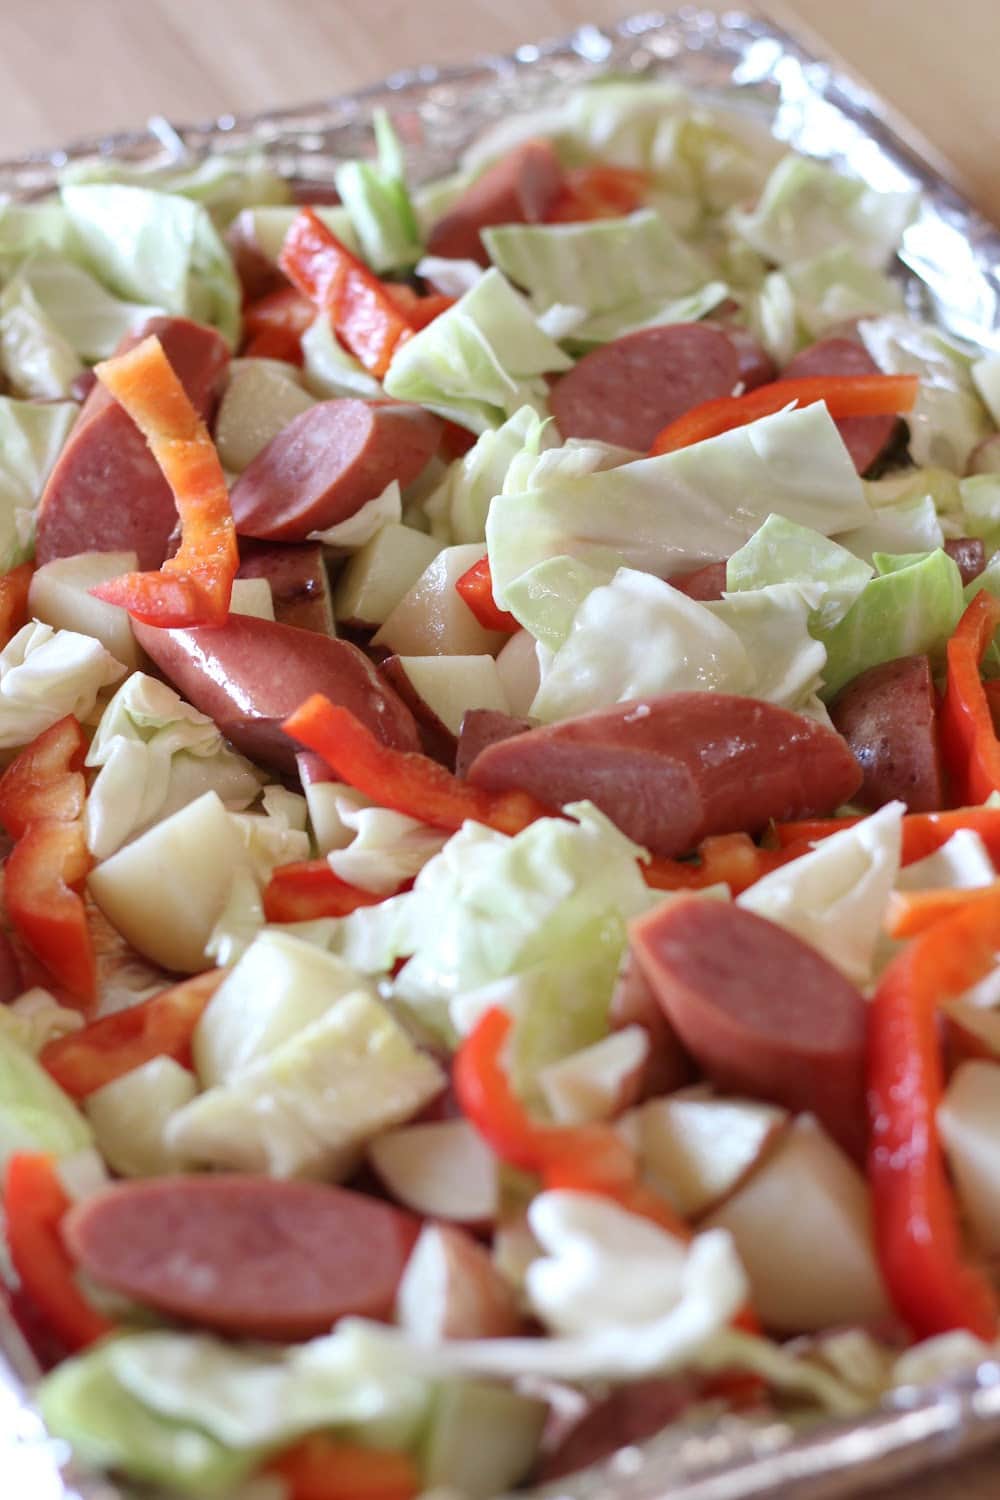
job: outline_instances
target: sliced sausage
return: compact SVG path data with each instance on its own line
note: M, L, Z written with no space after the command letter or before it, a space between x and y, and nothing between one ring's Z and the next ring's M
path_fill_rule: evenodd
M463 716L459 733L455 763L455 774L464 778L472 762L488 746L522 733L534 727L537 722L529 718L517 717L491 709L468 709Z
M661 428L703 402L730 395L740 380L739 359L733 343L725 333L702 323L679 323L633 332L593 350L553 384L548 403L563 437L593 438L640 451L648 451Z
M281 730L281 722L315 691L350 710L387 745L406 750L419 750L419 739L412 715L361 650L347 642L251 616L231 615L223 626L165 630L135 622L136 639L182 696L214 720L221 732L248 756L286 774L295 775L296 744Z
M137 425L100 384L93 386L44 489L38 509L36 560L39 566L55 558L86 552L136 551L140 570L158 569L168 554L177 518L174 497ZM228 366L229 351L219 332L183 318L155 317L121 342L117 353L126 352L147 336L156 335L196 409L206 421L210 418Z
M707 602L720 600L726 587L727 565L725 561L709 563L694 572L681 575L675 575L668 580L673 587L696 601Z
M693 1081L695 1074L693 1063L666 1017L646 976L630 948L618 978L609 1007L609 1024L614 1031L633 1025L642 1026L649 1040L649 1052L641 1081L642 1099L661 1096L674 1091Z
M17 998L25 989L20 962L17 952L9 936L0 930L0 1004L6 1004Z
M275 617L278 622L332 636L336 634L329 581L321 543L271 544L244 539L240 546L239 578L265 578L270 585Z
M944 541L944 550L957 564L961 574L963 586L967 586L982 573L986 565L986 555L984 542L980 538L962 537Z
M937 701L928 657L912 656L881 663L863 672L844 687L829 706L831 721L846 741L863 772L862 785L854 800L872 810L896 799L904 801L911 812L937 811L944 805L944 788L937 722Z
M427 254L434 256L473 260L484 266L489 266L489 256L481 240L480 231L491 226L514 223L537 223L543 221L565 185L562 169L552 144L544 140L532 140L513 150L489 168L465 190L448 211L431 229L427 243Z
M582 1417L543 1459L537 1477L539 1483L549 1483L609 1457L622 1448L642 1442L679 1418L689 1407L700 1399L698 1383L684 1376L654 1376L630 1382L603 1398L592 1402Z
M828 337L814 344L797 355L781 373L781 380L815 376L851 376L880 374L879 368L860 341L849 337ZM845 418L837 421L836 425L859 474L864 474L871 468L893 438L897 423L895 415Z
M168 1177L117 1184L89 1197L69 1212L62 1227L68 1248L83 1270L104 1286L173 1317L244 1338L303 1339L324 1334L345 1314L388 1318L402 1272L419 1230L419 1222L404 1211L365 1195L329 1185L235 1175Z
M745 697L711 692L680 692L647 701L632 702L530 731L484 749L468 770L468 781L492 789L516 788L530 792L554 808L579 799L590 799L630 837L656 853L671 856L685 853L710 834L761 831L771 819L784 820L826 813L850 798L861 782L861 771L844 741L830 729L783 708Z
M393 479L404 487L417 477L435 453L441 437L441 421L419 406L400 403L373 403L351 398L322 402L299 414L269 442L237 480L230 495L237 530L241 535L276 541L304 541L311 532L327 529L351 517L368 501L378 497Z
M738 360L739 382L746 392L776 379L778 372L774 361L750 330L730 318L720 311L717 316L704 320L708 326L717 327L727 335L735 348Z
M865 1076L866 1003L860 992L820 953L787 930L733 904L687 897L661 905L630 924L632 949L671 1024L704 1073L718 1088L814 1113L835 1140L857 1159L863 1152L866 1135Z

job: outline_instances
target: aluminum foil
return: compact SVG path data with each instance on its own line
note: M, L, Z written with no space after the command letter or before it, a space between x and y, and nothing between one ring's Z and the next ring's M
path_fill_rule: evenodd
M392 77L362 92L283 112L240 118L226 116L201 127L178 127L154 118L146 131L93 140L0 163L0 195L28 199L50 192L68 164L105 159L157 167L221 152L261 151L278 171L303 183L329 184L338 161L372 152L371 111L386 107L405 143L415 182L450 171L463 150L510 113L552 103L562 92L603 73L652 73L765 113L774 134L804 152L841 164L883 189L920 185L924 206L905 236L899 264L912 310L934 319L951 332L1000 350L1000 232L981 217L886 122L879 101L767 21L735 13L721 16L686 8L670 15L643 13L612 27L584 26L562 41L523 45L515 53L456 68L425 68ZM936 1389L901 1389L862 1421L755 1422L727 1415L707 1428L672 1428L640 1448L626 1447L605 1463L534 1493L534 1500L737 1500L779 1495L788 1500L834 1500L857 1492L882 1493L887 1485L1000 1440L1000 1364L990 1363ZM50 1438L29 1399L37 1372L32 1353L0 1309L0 1500L127 1500L119 1487L74 1473L65 1445Z

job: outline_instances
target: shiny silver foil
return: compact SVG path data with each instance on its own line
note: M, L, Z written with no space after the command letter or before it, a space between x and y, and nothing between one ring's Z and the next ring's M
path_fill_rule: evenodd
M305 184L329 184L338 161L372 152L372 109L387 107L407 148L414 181L425 181L449 171L467 145L513 112L552 103L563 91L607 71L671 77L697 92L744 103L767 118L775 135L804 152L844 165L879 188L922 187L922 212L906 233L900 260L911 308L954 333L1000 350L1000 235L885 123L879 101L766 21L734 13L720 16L686 8L669 15L650 13L631 17L612 27L583 26L565 40L520 46L514 54L456 68L427 68L393 76L375 87L310 106L251 117L226 116L201 127L181 128L155 118L146 131L89 141L0 164L0 197L34 198L52 190L66 165L99 158L158 167L221 152L261 151L278 171ZM779 1495L787 1500L830 1500L859 1492L880 1494L892 1483L1000 1440L1000 1364L991 1363L936 1389L899 1389L863 1421L750 1421L727 1415L707 1428L671 1428L640 1448L629 1447L590 1470L533 1493L536 1500L738 1500ZM127 1500L114 1484L75 1473L64 1444L51 1440L30 1401L30 1388L38 1367L18 1331L0 1309L0 1500Z

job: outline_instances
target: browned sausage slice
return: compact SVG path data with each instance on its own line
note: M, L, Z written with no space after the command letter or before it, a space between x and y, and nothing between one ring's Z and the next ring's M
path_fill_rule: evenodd
M895 799L904 800L911 812L936 811L944 805L944 787L938 735L936 696L928 657L911 656L876 665L857 676L840 691L829 707L832 723L844 738L862 769L863 781L855 800L873 810Z
M304 541L311 532L329 528L353 516L366 502L379 496L394 478L404 487L415 479L435 453L443 430L440 420L419 406L400 403L371 403L351 398L320 403L301 413L270 441L235 482L231 498L237 530L241 535L280 541Z
M545 140L533 140L523 144L494 164L466 189L445 215L432 228L427 241L428 255L472 260L489 266L489 257L479 235L482 229L501 224L542 222L563 188L563 172L553 147Z
M687 897L660 905L630 924L632 949L671 1024L706 1075L717 1087L815 1114L834 1139L857 1158L863 1151L866 1132L865 1085L866 1003L858 990L822 955L789 931L733 904Z
M814 344L797 355L781 373L781 380L824 375L837 376L871 375L880 373L879 368L860 341L849 337L828 337ZM836 425L859 474L864 474L871 468L893 437L898 422L895 416L841 418Z
M318 543L290 544L270 544L244 539L240 547L240 564L238 575L241 579L264 578L270 585L275 617L278 622L332 636L336 634L329 583L322 545Z
M136 551L140 569L157 569L167 556L178 517L173 495L136 424L100 384L92 386L69 438L47 482L39 504L36 546L37 564L87 551ZM199 414L208 421L229 361L229 350L217 331L182 318L156 317L122 342L117 352L124 352L155 333Z
M182 696L215 721L222 733L247 755L285 773L294 775L296 746L281 730L281 723L315 691L350 710L387 745L406 750L419 750L420 743L412 715L361 650L349 643L295 627L248 616L230 615L225 626L167 630L135 623L138 642Z
M727 563L722 561L708 564L693 572L681 575L675 575L668 580L672 586L692 599L704 602L720 600L726 587Z
M643 330L624 336L591 351L553 385L548 403L563 437L594 438L643 452L648 451L661 428L702 402L730 395L740 380L738 354L727 334L702 323L680 323Z
M85 1271L104 1286L174 1317L245 1338L304 1339L326 1333L340 1317L353 1314L385 1319L390 1314L396 1289L419 1229L418 1221L398 1208L366 1195L327 1185L235 1175L169 1177L116 1184L84 1200L67 1215L62 1229L70 1252Z
M681 1376L654 1376L630 1382L593 1402L581 1418L543 1459L537 1477L539 1482L547 1484L607 1458L622 1448L642 1442L673 1422L700 1399L698 1384L693 1378Z
M493 709L469 709L464 714L460 725L455 762L455 774L464 778L470 766L480 753L490 745L522 733L534 727L536 722L530 718L516 717Z
M695 1073L691 1058L685 1051L662 1009L633 952L629 949L612 994L609 1010L609 1025L613 1031L632 1025L640 1025L646 1033L649 1043L649 1052L641 1080L641 1098L646 1099L670 1093L693 1081Z
M986 565L985 543L979 538L961 537L944 541L944 550L957 564L961 574L963 586L966 586L982 573Z
M530 731L486 748L468 769L468 781L495 790L514 788L529 791L554 808L578 799L590 799L629 836L656 853L673 856L690 850L707 835L734 831L759 832L771 819L784 820L826 813L848 800L860 784L861 771L844 741L830 729L783 708L746 697L710 692L680 692L659 698L629 703Z
M776 379L778 372L774 361L750 330L725 316L720 310L720 315L704 321L710 326L717 327L727 335L735 348L738 360L739 381L745 392Z

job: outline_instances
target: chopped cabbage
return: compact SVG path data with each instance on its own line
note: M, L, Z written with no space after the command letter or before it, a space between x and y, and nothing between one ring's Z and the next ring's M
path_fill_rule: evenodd
M122 679L127 669L91 637L66 630L57 630L36 621L23 626L0 653L0 748L17 748L28 743L68 713L85 720L92 712L102 689Z

